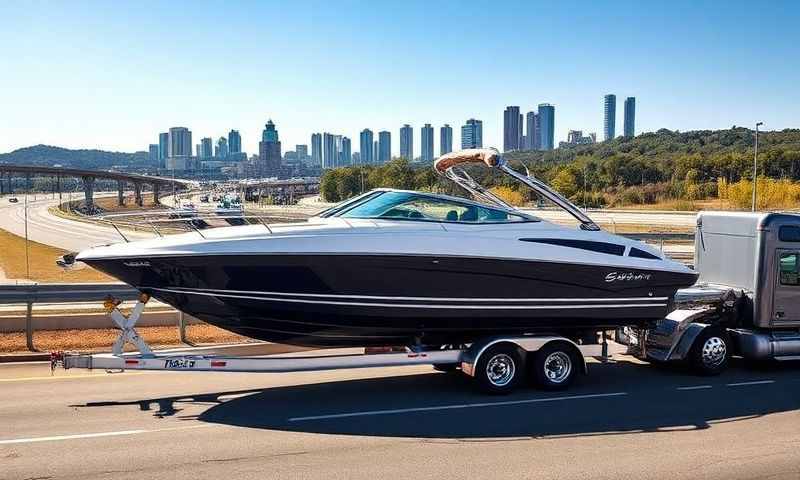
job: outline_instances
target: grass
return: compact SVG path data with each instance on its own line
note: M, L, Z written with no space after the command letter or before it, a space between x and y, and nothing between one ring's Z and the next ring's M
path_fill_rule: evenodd
M28 242L28 251L30 270L30 278L26 274L25 239L10 233L4 230L0 230L0 267L8 279L27 279L44 283L77 282L81 283L114 281L116 280L88 266L70 270L66 270L56 265L56 260L68 251L35 242Z
M85 330L63 330L35 331L34 336L34 346L41 351L108 351L118 336L120 331L116 329L89 329ZM247 338L207 324L187 325L187 334L188 340L194 343L240 343L253 340ZM173 346L180 345L178 330L175 326L159 326L157 327L138 327L137 330L147 343L154 347ZM0 333L0 353L26 352L25 332L13 332L11 333ZM134 350L131 345L126 345L126 351Z

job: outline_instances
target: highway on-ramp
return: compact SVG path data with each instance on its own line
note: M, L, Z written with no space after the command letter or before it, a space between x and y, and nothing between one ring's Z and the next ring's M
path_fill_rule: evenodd
M462 374L437 373L423 366L290 374L136 373L109 374L72 370L51 376L47 365L0 366L0 479L64 478L71 479L262 479L311 478L362 479L546 478L677 479L800 478L800 364L756 369L739 364L719 377L703 378L648 366L624 356L615 364L590 364L590 374L566 392L546 392L528 388L503 397L480 395Z
M81 221L68 219L53 214L48 210L54 206L58 205L58 199L52 199L49 195L38 195L35 200L33 196L29 197L27 208L28 237L30 240L70 251L78 251L99 244L117 243L123 241L121 237L112 227ZM19 236L25 236L25 204L23 195L18 197L19 203L10 203L7 196L2 196L0 200L0 228ZM129 238L152 238L153 234L149 232L125 232ZM95 194L100 196L117 194Z

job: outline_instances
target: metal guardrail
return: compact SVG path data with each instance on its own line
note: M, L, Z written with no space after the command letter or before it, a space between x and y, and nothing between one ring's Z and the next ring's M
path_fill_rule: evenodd
M45 302L56 303L74 303L103 301L110 296L125 301L138 299L139 291L129 285L120 283L65 283L63 284L26 284L4 285L0 286L0 304L29 304Z
M631 239L643 241L685 241L690 242L694 241L695 233L624 233L619 235Z

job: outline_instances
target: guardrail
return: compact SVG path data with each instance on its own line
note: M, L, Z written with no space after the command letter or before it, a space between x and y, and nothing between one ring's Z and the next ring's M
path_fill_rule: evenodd
M33 307L35 303L48 303L61 304L80 303L103 302L109 297L124 301L130 301L139 299L140 292L127 284L119 283L67 283L63 284L24 284L4 285L0 286L0 305L9 305L22 304L26 305L25 329L26 333L26 345L29 351L36 351L33 341L34 328ZM179 335L181 342L189 344L186 338L186 320L183 312L178 311L178 318Z

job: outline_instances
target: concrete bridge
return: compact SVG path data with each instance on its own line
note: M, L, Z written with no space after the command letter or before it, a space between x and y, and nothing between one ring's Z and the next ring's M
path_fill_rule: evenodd
M245 198L249 200L255 197L268 196L278 193L290 196L317 193L319 192L320 179L317 177L303 177L305 178L275 179L255 179L241 180L236 183L244 189L245 194Z
M33 176L56 178L55 191L61 196L61 178L76 178L82 180L86 204L90 209L93 205L94 184L97 178L117 180L118 190L118 204L123 206L125 186L129 184L133 186L135 203L139 206L143 206L143 185L150 185L154 194L154 202L158 203L159 194L162 187L176 187L182 189L188 188L193 183L185 180L109 171L90 170L54 167L4 164L0 164L0 194L13 194L11 178L15 176L21 176L26 178L26 189L30 189L30 181Z

